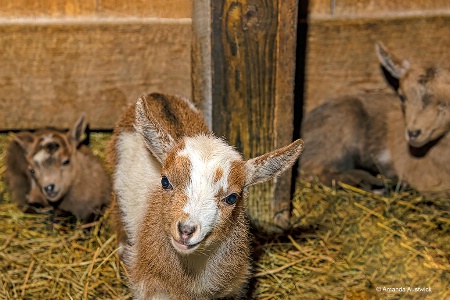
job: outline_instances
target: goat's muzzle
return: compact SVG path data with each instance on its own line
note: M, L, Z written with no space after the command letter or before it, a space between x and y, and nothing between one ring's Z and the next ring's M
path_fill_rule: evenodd
M43 187L44 192L48 199L48 200L53 201L51 200L55 201L58 199L56 199L59 193L59 190L57 190L55 185L54 184L50 184Z
M197 225L188 224L184 224L181 222L177 222L178 236L177 238L173 237L172 238L172 243L177 250L182 253L185 253L192 252L188 250L194 250L200 243L200 242L193 244L191 243L191 239L195 234L198 229Z

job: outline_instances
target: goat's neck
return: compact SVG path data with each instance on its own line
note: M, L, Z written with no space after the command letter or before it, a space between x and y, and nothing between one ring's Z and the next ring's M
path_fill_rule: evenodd
M73 160L76 161L75 165L72 167L74 167L73 172L74 177L74 181L73 185L76 186L82 184L83 180L83 176L79 176L83 169L84 170L89 170L90 168L86 164L86 159L84 159L83 154L78 151L76 152L75 152L73 156Z
M192 275L196 274L200 274L204 272L205 272L207 265L208 261L211 257L212 251L208 249L209 250L199 250L191 254L187 255L179 255L181 264L185 268L186 272Z

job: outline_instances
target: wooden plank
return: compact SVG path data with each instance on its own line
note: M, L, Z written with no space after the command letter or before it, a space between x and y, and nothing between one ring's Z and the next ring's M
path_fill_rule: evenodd
M192 0L130 0L126 1L120 0L100 0L98 6L99 12L107 15L111 14L123 16L124 15L130 15L142 17L180 18L191 18L192 14Z
M201 108L205 117L205 120L209 128L212 128L212 59L211 36L211 0L195 0L193 7L192 32L192 47L191 51L192 67L192 98L197 107Z
M127 16L141 17L182 18L191 18L192 10L192 0L90 0L41 0L37 1L33 0L0 0L0 17L19 17L23 18L30 17L69 17L92 16L103 16L105 17L118 16L122 17Z
M245 158L255 157L292 141L293 107L293 85L295 65L295 49L297 1L265 1L249 0L247 1L211 1L212 9L212 110L213 130L220 136L224 136L243 153ZM257 227L266 231L281 231L289 226L290 196L290 173L278 179L249 190L249 214L253 224Z
M191 22L158 22L141 20L136 22L108 23L96 22L92 23L34 24L13 24L0 26L0 45L7 45L0 53L0 130L22 129L46 126L69 127L81 112L85 110L92 129L111 129L124 106L137 99L139 95L153 91L161 91L191 95L190 63Z
M296 61L297 27L298 1L278 1L278 24L276 42L276 58L275 87L274 127L275 133L274 140L274 148L280 148L292 142L294 133L294 93ZM282 229L286 229L290 227L291 197L291 185L295 185L292 181L292 170L290 169L274 181L274 187L272 208L274 223ZM257 205L258 199L253 204Z
M308 111L328 98L346 94L370 92L388 89L381 74L374 48L376 42L381 41L392 50L415 63L436 64L450 66L450 25L450 15L440 15L436 16L420 16L385 18L344 19L332 20L310 20L309 27L306 74L305 111Z
M374 17L376 16L381 17L391 15L403 16L412 14L419 15L427 15L431 13L436 14L437 11L448 11L450 8L450 2L447 0L436 0L432 1L426 0L398 0L394 1L390 0L366 0L362 1L346 0L311 0L309 3L310 19L324 18L333 18L369 16Z
M96 10L97 5L96 0L84 0L80 1L74 0L41 0L37 1L29 0L0 0L0 8L1 6L0 15L2 17L19 17L23 18L30 17L40 17L45 16L50 17L73 16L79 16L89 14L93 14Z

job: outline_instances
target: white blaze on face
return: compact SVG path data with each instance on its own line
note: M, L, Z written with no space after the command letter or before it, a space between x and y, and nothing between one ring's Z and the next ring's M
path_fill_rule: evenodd
M213 137L200 135L202 136L190 137L185 137L185 148L179 151L178 155L187 157L191 164L190 181L186 188L186 193L188 201L183 210L189 215L188 222L198 225L198 234L193 236L192 243L198 243L213 229L218 217L218 208L215 196L222 190L226 192L228 189L228 177L232 161L242 160L240 154L230 146L220 139ZM223 170L223 175L215 181L216 172L219 168Z
M43 162L44 162L49 159L51 155L45 150L43 149L39 151L33 156L33 161L40 166L42 166Z
M43 162L49 159L51 155L44 149L42 149L36 153L33 157L33 161L40 166L42 166ZM53 141L53 134L48 134L44 136L43 136L40 144L43 145L44 145Z

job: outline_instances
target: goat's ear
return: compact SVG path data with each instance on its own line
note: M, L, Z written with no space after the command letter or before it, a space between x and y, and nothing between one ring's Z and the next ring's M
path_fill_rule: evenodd
M410 65L409 61L404 59L400 59L392 53L379 41L375 46L377 55L382 68L383 73L388 84L397 91L399 87L399 81L406 73L409 69Z
M258 157L251 159L245 162L246 181L244 186L247 187L259 183L261 183L279 175L291 167L298 158L303 149L303 141L299 139L287 146L262 155Z
M24 153L28 153L30 151L34 141L34 136L32 133L28 132L22 132L15 134L13 140L16 144L17 143Z
M82 137L85 132L87 125L85 118L85 114L83 113L79 118L71 129L70 128L69 134L70 136L75 142L77 144L80 142Z
M151 112L148 107L147 99L142 95L137 102L135 108L135 117L134 126L135 130L141 134L144 138L147 147L156 158L162 164L166 155L174 145L174 140L172 136L159 124L156 118L154 118Z

